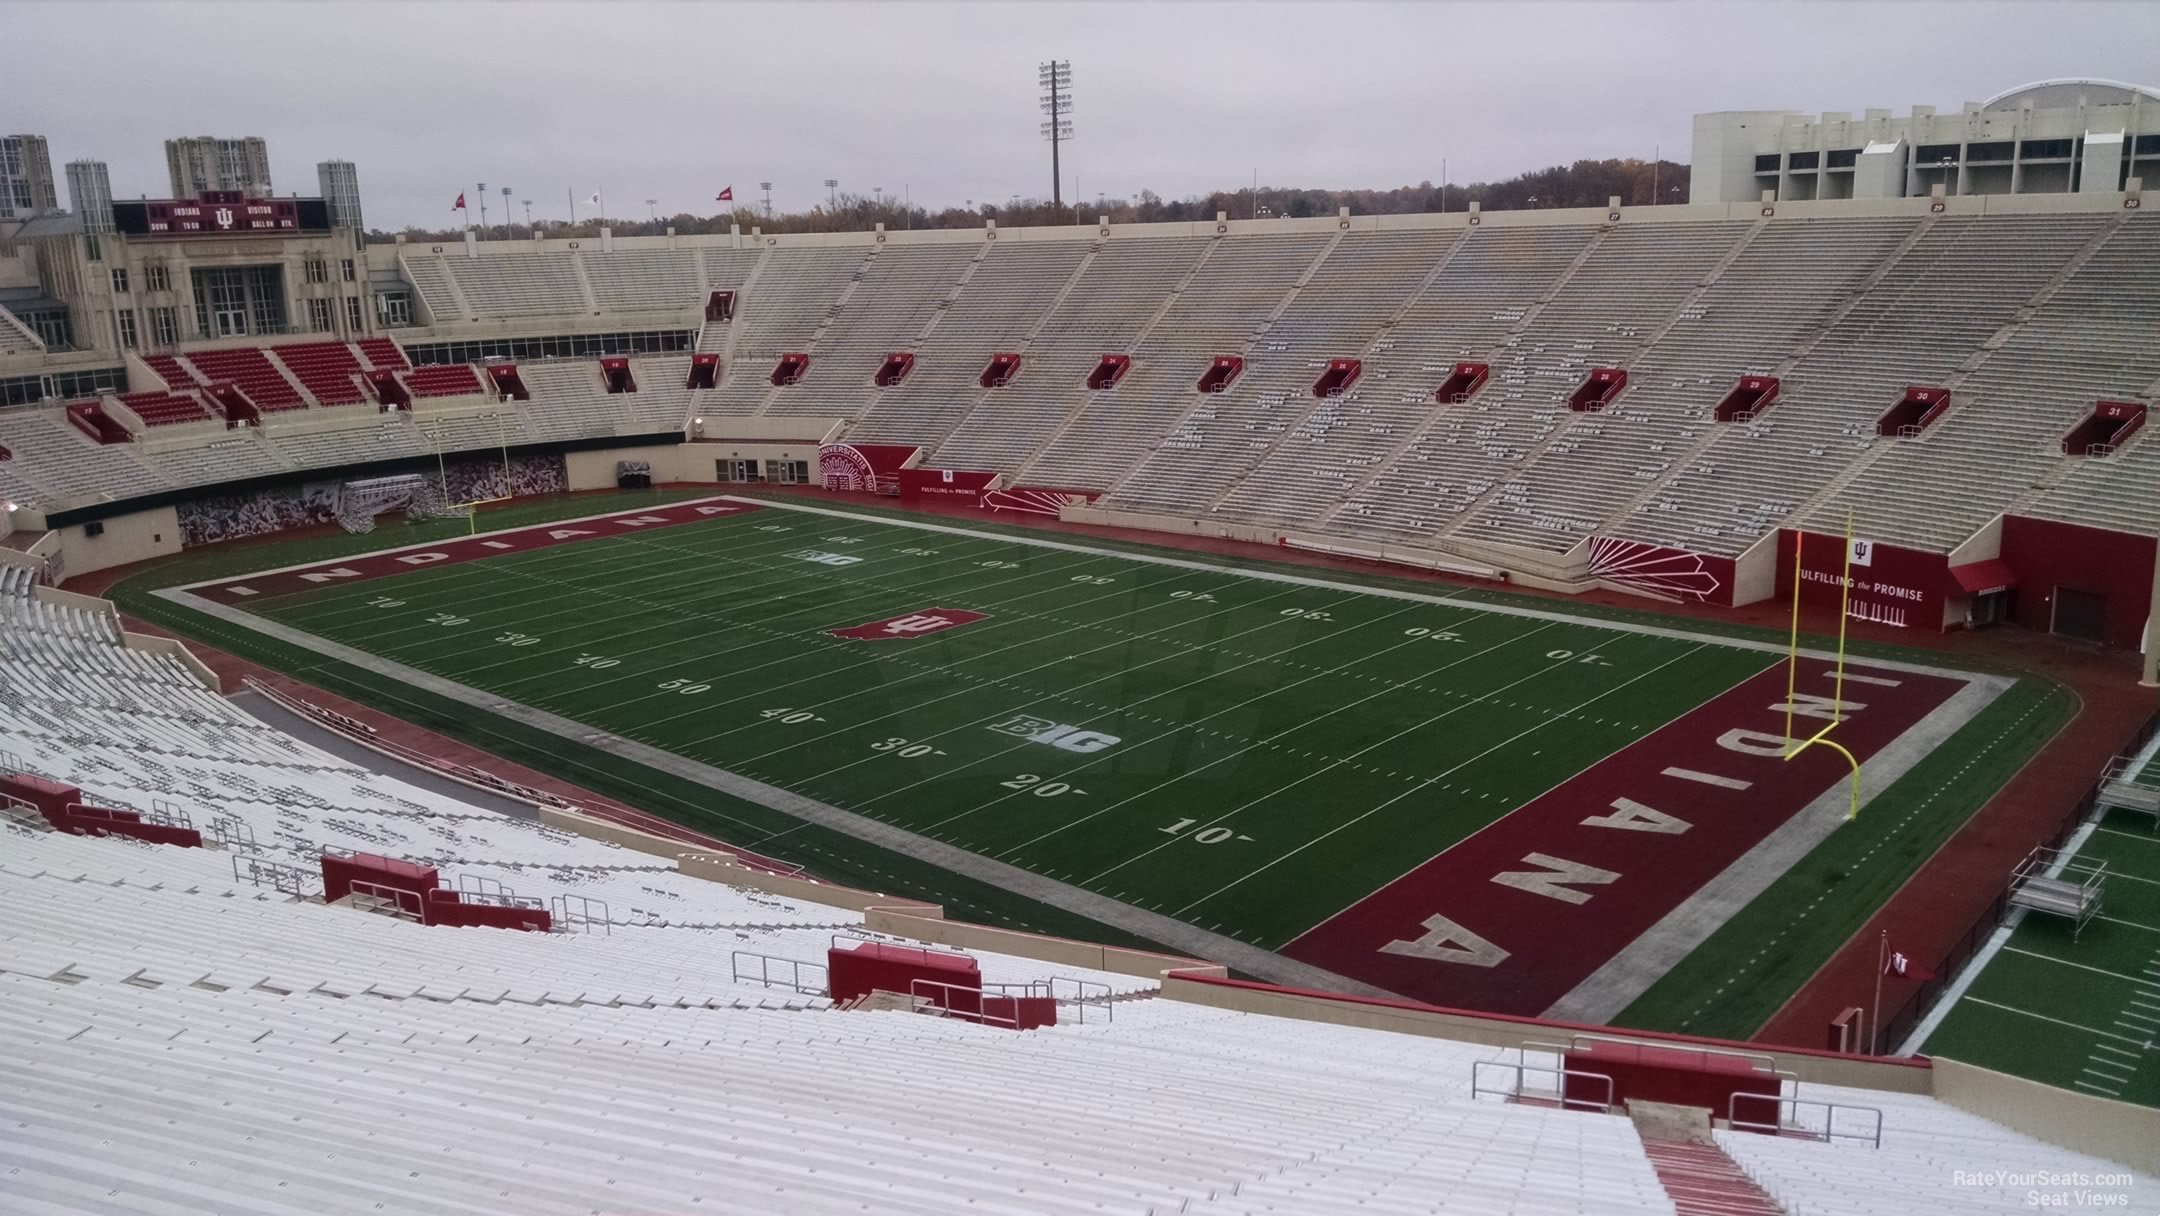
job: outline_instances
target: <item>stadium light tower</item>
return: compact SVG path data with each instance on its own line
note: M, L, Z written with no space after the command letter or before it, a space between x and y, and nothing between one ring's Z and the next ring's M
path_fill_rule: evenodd
M836 190L838 183L838 179L828 178L823 180L829 191L829 211L837 211L837 197Z
M512 208L511 199L513 188L507 186L503 186L499 188L503 199L503 211L505 222L505 236L508 240L513 237L514 213Z
M772 182L762 180L759 184L764 196L764 209L767 220L771 220L773 212L771 194L772 188Z
M1041 131L1050 143L1052 155L1053 189L1053 216L1062 211L1060 152L1062 142L1073 137L1074 129L1069 117L1072 111L1071 85L1072 75L1070 61L1051 61L1039 65L1038 76L1039 85L1045 90L1040 99L1040 108L1047 118L1041 125Z

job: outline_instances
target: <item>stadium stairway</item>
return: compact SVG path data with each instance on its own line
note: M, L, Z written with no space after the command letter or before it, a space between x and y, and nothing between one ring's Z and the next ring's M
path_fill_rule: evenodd
M1785 1210L1772 1200L1726 1153L1712 1143L1658 1137L1645 1132L1644 1149L1679 1216L1784 1216Z

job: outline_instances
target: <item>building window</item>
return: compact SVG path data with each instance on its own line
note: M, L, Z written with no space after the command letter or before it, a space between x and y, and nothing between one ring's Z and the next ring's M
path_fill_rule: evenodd
M127 269L123 268L114 268L110 272L112 291L116 294L129 294L129 275Z
M86 233L84 238L87 261L98 262L102 260L101 251L98 235L94 233Z
M411 325L410 296L401 292L377 294L376 299L378 320L384 328L402 328Z
M1795 171L1804 170L1816 170L1819 164L1820 153L1816 151L1793 152L1788 159L1788 168Z
M1756 155L1754 162L1756 173L1774 173L1780 170L1780 157L1778 153Z
M310 327L313 331L320 332L330 330L332 322L331 301L324 299L311 299L307 301Z
M1827 165L1829 169L1849 169L1855 167L1857 158L1862 149L1841 149L1829 151Z
M2141 135L2136 137L2133 146L2133 154L2140 157L2148 155L2160 154L2160 134L2153 135Z
M2013 145L2008 141L1991 142L1970 144L1967 149L1967 159L1971 162L2007 162L2011 160Z
M343 282L351 283L356 281L356 264L354 259L346 258L341 261L341 276Z
M349 332L356 335L361 333L364 329L363 307L360 298L356 296L345 297L347 326Z
M1959 144L1922 145L1916 148L1913 157L1915 164L1936 165L1945 160L1955 161L1959 158L1961 150Z
M305 262L305 282L310 283L323 283L328 281L327 264L322 258L309 257Z
M167 291L171 290L168 267L164 263L155 262L145 265L145 291Z
M137 324L134 309L120 309L114 313L116 338L121 348L131 350L136 348L138 344Z
M155 346L166 347L177 345L178 341L176 309L170 307L151 307L149 311L149 319L152 331L152 342Z
M2028 160L2035 159L2068 158L2073 156L2073 141L2069 139L2024 140L2020 149L2021 158Z

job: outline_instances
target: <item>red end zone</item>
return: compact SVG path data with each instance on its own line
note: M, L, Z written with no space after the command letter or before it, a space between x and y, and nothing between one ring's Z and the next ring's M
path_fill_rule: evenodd
M1282 954L1435 1005L1538 1016L1822 794L1850 780L1850 765L1832 749L1817 747L1784 761L1787 671L1780 662L1526 804L1289 943ZM1962 689L1963 681L1905 671L1848 668L1845 717L1831 737L1865 762ZM1835 705L1830 663L1801 661L1793 733L1805 739L1830 721Z
M243 604L255 598L281 595L330 584L365 581L427 567L461 563L514 552L521 552L757 511L757 505L706 499L669 504L653 508L452 539L434 544L413 546L238 577L188 588L192 593L217 602Z

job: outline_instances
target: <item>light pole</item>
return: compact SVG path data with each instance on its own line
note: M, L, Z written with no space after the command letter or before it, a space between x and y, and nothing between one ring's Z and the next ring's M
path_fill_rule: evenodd
M1062 178L1060 164L1060 150L1062 142L1073 137L1074 129L1069 117L1072 111L1071 85L1072 75L1070 61L1052 61L1038 65L1038 83L1045 91L1040 98L1039 107L1046 117L1041 126L1042 134L1050 141L1052 155L1053 193L1053 219L1062 212Z
M828 178L823 180L829 191L829 211L837 211L837 197L836 190L838 183L838 179Z
M773 214L771 192L773 184L769 181L761 181L760 186L764 196L764 208L766 219L770 220Z
M1955 158L1945 156L1940 159L1939 163L1943 171L1943 184L1946 197L1955 194L1955 185L1953 176L1955 163Z
M524 199L522 203L529 235L534 231L531 216L531 208L532 204L530 199Z
M505 218L506 240L511 238L515 235L511 230L514 222L511 202L512 188L504 185L500 190L503 200L503 213Z
M485 239L487 226L486 213L486 202L487 188L484 182L477 184L477 193L481 215L479 233L480 231L480 239Z
M649 198L644 201L648 204L649 214L649 222L657 222L656 209L657 199Z

